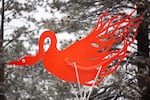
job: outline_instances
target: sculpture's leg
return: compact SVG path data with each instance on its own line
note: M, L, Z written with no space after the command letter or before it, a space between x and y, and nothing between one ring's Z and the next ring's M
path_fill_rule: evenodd
M80 81L79 76L78 69L76 63L77 62L73 62L73 63L75 70L77 81L80 94L80 96L82 96L81 89Z
M94 81L91 87L90 88L89 93L87 97L87 100L89 100L89 98L92 92L93 88L95 85L95 84L97 81L99 75L102 67L100 67L102 66L98 67L98 70L94 80L92 81Z

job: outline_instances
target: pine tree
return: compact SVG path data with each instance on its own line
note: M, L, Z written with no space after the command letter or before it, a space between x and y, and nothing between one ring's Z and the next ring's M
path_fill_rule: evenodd
M138 81L138 85L142 92L142 94L141 99L144 100L148 100L150 97L150 93L149 95L150 91L150 65L148 63L149 60L147 59L150 59L149 56L150 51L149 50L149 35L148 37L149 30L148 32L149 28L149 25L150 21L148 20L149 18L149 14L148 16L149 11L148 8L150 5L148 0L144 0L139 6L138 10L137 11L138 14L143 14L141 13L145 12L144 19L142 23L139 28L137 37L138 55L139 59L143 60L145 62L141 63L143 62L139 60L138 65L138 71L139 69L137 77Z
M5 65L3 59L3 43L4 29L4 0L2 0L2 2L1 7L2 5L1 14L1 23L0 36L0 100L4 100L5 98L4 93L5 95L4 90L4 69Z
M116 100L120 98L123 99L136 99L141 97L144 100L149 97L149 76L150 74L146 68L150 69L150 68L146 66L150 66L149 61L149 50L148 46L149 40L148 41L149 9L149 4L148 0L145 0L145 3L140 0L100 0L70 0L66 1L60 0L54 0L50 2L52 0L26 0L29 2L22 3L16 0L5 0L5 12L11 12L10 16L6 16L2 16L1 24L0 43L0 58L4 58L0 62L0 96L4 99L4 91L1 91L3 87L4 75L4 65L5 61L19 58L23 55L27 54L27 51L32 50L31 48L24 48L23 42L29 41L30 47L37 45L37 38L34 38L36 33L39 33L39 29L43 29L47 28L52 30L57 33L66 32L74 35L76 39L80 39L84 34L84 36L91 31L95 24L100 14L109 7L111 13L117 14L127 9L133 10L135 5L140 3L145 4L138 8L138 14L140 15L145 11L145 15L143 21L139 28L138 33L137 39L138 43L135 42L135 46L138 46L137 55L134 52L129 58L128 56L129 62L125 67L121 67L127 62L125 60L119 70L110 77L106 82L109 80L108 84L102 84L95 88L90 98L93 100L106 99L104 100L112 99ZM16 67L14 68L5 68L5 83L6 81L5 90L7 99L15 100L18 99L36 99L38 100L51 98L56 100L70 98L74 98L74 97L68 83L60 80L47 73L40 62L33 67L23 68ZM19 18L23 18L27 20L27 23L22 26L19 26L13 30L11 36L13 38L3 41L4 30L3 25L6 21L8 23L14 20ZM39 21L36 20L32 14L28 16L29 13L35 13L37 6L43 7L44 10L49 13L54 15L56 11L67 15L59 19L55 18L55 16L52 18L42 19ZM68 45L75 40L65 41L62 40L62 49L66 44ZM35 25L35 29L30 30L30 26L29 22ZM18 38L23 37L28 39L26 40L22 40ZM1 10L2 14L4 10ZM5 21L3 21L5 17Z

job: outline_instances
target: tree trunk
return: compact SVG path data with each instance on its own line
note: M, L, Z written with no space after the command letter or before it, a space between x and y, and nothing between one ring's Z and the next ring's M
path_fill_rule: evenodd
M139 27L137 36L138 48L138 57L141 57L141 60L145 59L149 57L149 47L148 32L148 20L147 22L148 17L147 13L145 13L144 18L141 25ZM141 100L149 100L150 98L150 87L149 82L148 80L150 79L150 66L147 65L142 63L138 63L138 76L137 74L138 81L138 85L139 87L142 91L142 95ZM145 1L143 4L144 5L140 5L137 10L137 13L140 14L141 14L148 9L148 1L146 0ZM149 70L147 70L148 68Z
M4 0L2 0L2 6L1 13L2 11L1 16L1 24L0 37L0 100L4 100L5 99L4 92L4 67L5 65L3 61L3 43L4 29Z

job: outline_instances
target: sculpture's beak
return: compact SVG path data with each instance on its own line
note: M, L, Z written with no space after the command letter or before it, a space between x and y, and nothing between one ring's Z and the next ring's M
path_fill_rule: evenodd
M16 65L20 66L23 65L22 61L21 60L17 60L15 61L11 61L6 64L11 65Z

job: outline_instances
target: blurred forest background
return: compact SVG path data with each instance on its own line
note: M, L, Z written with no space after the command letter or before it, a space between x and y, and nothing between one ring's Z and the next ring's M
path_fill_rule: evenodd
M126 14L125 10L132 11L134 7L138 5L137 13L136 16L140 16L144 11L145 13L143 19L138 31L137 39L131 48L135 51L123 62L119 70L115 73L107 77L103 83L96 87L94 89L91 96L90 95L90 100L149 100L150 96L150 66L149 49L150 19L150 0L0 0L1 25L0 34L0 100L65 100L71 100L75 97L72 90L67 82L62 81L50 74L45 70L40 62L35 65L31 67L23 67L7 66L5 65L8 61L22 57L22 56L37 50L37 46L39 34L45 29L49 29L53 30L57 34L66 33L71 34L75 38L67 40L63 39L59 42L61 46L60 49L63 49L71 43L87 35L91 31L95 24L98 19L99 15L105 10L109 8L111 13L115 14L122 13ZM37 12L41 11L42 7L42 12L46 12L48 14L39 13ZM46 41L45 44L49 44ZM59 14L54 14L57 12Z

